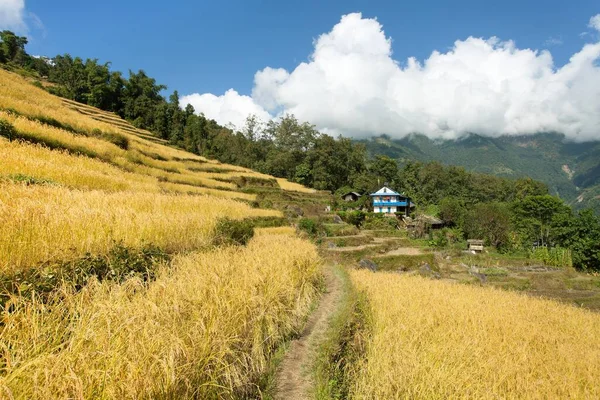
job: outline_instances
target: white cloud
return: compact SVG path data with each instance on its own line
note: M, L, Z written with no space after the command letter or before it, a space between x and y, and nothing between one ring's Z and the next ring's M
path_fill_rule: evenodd
M39 17L33 13L26 10L25 0L0 0L0 30L11 30L18 34L28 34L29 32L30 24L35 29L41 31L44 36L45 34L45 29L43 24Z
M558 46L563 44L564 43L562 37L556 37L552 36L548 38L544 43L545 46Z
M0 0L0 30L5 30L3 29L12 30L18 32L23 32L27 30L27 27L25 21L25 0Z
M598 31L600 31L600 14L598 14L590 18L589 24L588 26Z
M267 109L273 116L287 111L329 133L358 137L385 133L393 137L400 137L417 132L436 138L455 139L471 132L490 136L530 134L551 131L561 132L575 141L600 140L600 43L587 44L562 67L557 69L549 52L517 48L512 41L502 41L494 37L487 39L471 37L456 41L451 49L443 53L435 51L422 63L411 57L402 64L392 58L392 40L386 36L377 20L365 18L357 13L343 16L331 31L320 36L314 43L314 51L308 62L301 63L292 72L268 67L256 73L252 98L231 90L221 96L195 94L183 99L196 99L195 108L221 123L231 122L238 127L249 112L268 119ZM600 28L600 15L591 18L590 27ZM401 45L403 40L396 40L395 45Z
M190 103L198 113L202 112L208 119L213 119L222 124L232 124L236 127L243 127L248 115L253 114L264 120L270 118L269 114L254 102L251 97L241 95L233 89L229 89L223 96L216 96L212 94L193 94L184 96L180 99L180 103L183 108Z

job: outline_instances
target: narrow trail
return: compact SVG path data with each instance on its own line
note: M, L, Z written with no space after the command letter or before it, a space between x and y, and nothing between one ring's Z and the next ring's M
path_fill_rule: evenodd
M309 399L313 385L311 373L311 368L317 354L319 344L323 339L328 326L328 321L339 305L342 295L342 280L335 272L333 266L327 265L324 270L327 291L321 299L317 308L310 316L299 338L292 341L276 375L276 387L274 398L284 400L292 400Z

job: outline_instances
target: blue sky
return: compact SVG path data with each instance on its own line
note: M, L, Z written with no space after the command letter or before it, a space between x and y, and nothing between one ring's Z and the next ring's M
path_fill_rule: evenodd
M125 71L129 69L143 69L169 87L169 91L176 89L183 93L200 92L222 93L231 87L244 94L250 94L255 72L267 66L292 69L300 62L306 60L313 49L312 40L326 32L345 14L359 11L366 17L376 17L393 41L394 59L404 61L411 55L423 60L435 49L443 51L459 38L497 36L503 40L514 39L518 47L539 49L550 46L544 42L551 38L559 39L564 43L550 47L557 64L562 64L584 43L580 37L590 17L600 11L600 4L596 1L580 0L576 2L507 0L499 2L465 0L461 1L289 1L259 0L233 1L174 1L106 0L99 2L75 0L26 0L26 10L38 16L44 26L44 31L30 27L31 44L28 50L34 54L54 55L67 52L84 57L96 57L104 61L112 61L114 68Z
M543 0L488 2L479 0L431 1L287 1L259 0L210 2L202 1L161 2L142 0L90 2L78 0L0 0L0 28L13 28L30 37L29 53L50 56L63 53L112 62L114 70L142 69L169 88L166 94L178 89L183 107L191 103L197 111L221 123L241 127L250 113L265 121L289 112L330 134L363 137L385 133L395 138L418 132L433 138L456 139L474 132L487 136L524 135L542 132L560 132L573 141L600 140L600 3L596 0L563 1Z

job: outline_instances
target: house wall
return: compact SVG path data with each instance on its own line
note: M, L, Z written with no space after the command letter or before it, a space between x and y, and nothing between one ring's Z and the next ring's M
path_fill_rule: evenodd
M389 211L387 206L382 206L384 207L374 207L374 213L393 213L397 212L397 207L393 206L389 207Z

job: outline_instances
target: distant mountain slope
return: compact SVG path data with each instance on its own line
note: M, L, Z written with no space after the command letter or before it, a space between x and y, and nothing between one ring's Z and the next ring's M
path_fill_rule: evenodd
M549 187L551 192L560 196L576 208L591 207L600 213L600 142L586 143L567 143L561 134L541 133L536 135L511 137L490 138L473 134L463 139L455 141L446 141L432 140L422 135L414 135L398 140L392 139L385 135L362 141L370 154L383 154L396 159L402 164L410 160L427 161L438 161L445 164L462 166L469 170L484 173L488 173L506 177L518 177L527 176L545 182Z

